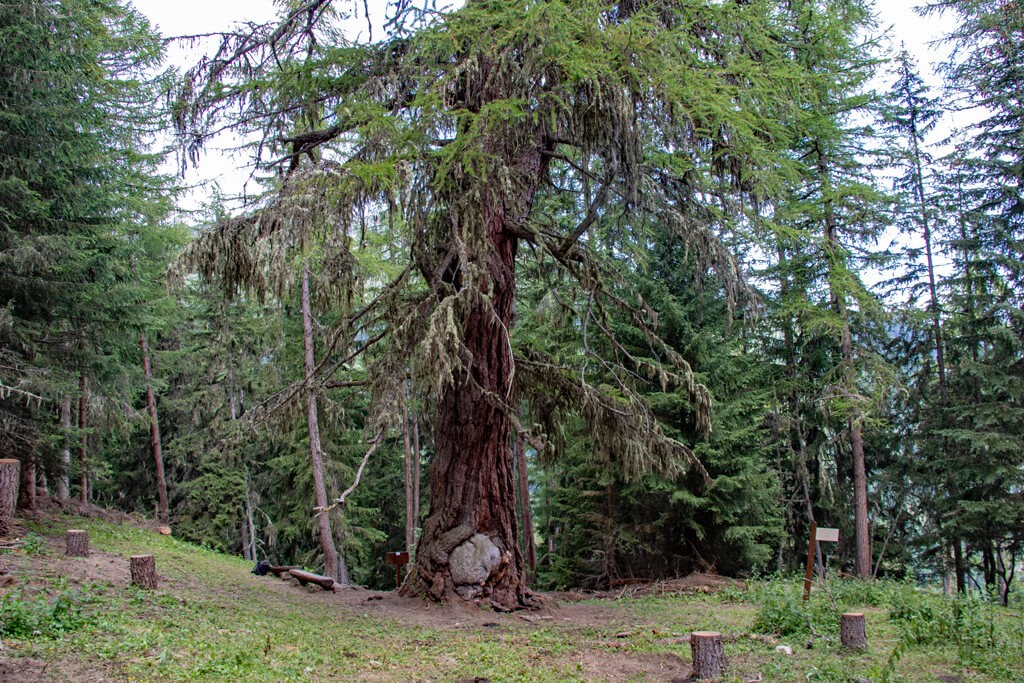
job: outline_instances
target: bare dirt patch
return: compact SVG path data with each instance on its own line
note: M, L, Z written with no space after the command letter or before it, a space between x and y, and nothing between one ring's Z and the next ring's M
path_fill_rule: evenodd
M340 620L356 615L449 632L493 629L495 633L554 627L564 632L566 637L587 648L569 655L537 653L541 660L562 659L588 680L612 681L641 679L670 681L685 678L691 671L689 663L675 653L636 652L629 646L630 634L645 631L644 618L618 605L617 599L685 593L707 593L743 583L714 575L698 574L671 581L648 583L633 582L610 591L540 593L538 609L501 615L487 607L465 602L440 605L417 598L406 598L393 591L378 591L355 587L327 591L297 587L270 574L261 578L247 573L210 585L201 576L189 575L159 564L173 560L173 554L158 561L160 589L173 592L183 601L199 595L214 596L225 604L252 598L254 588L259 587L263 600L337 606ZM0 597L18 586L30 588L61 576L71 583L106 583L115 587L130 584L129 562L126 554L103 552L91 547L89 557L66 557L64 536L55 534L47 539L46 554L16 552L0 555L0 578L8 577L7 585L0 584ZM117 678L103 663L84 658L78 661L44 661L17 654L0 648L0 680L15 683L42 680L98 682ZM155 525L128 516L94 508L50 509L36 514L37 521L57 521L57 512L69 512L159 533ZM683 639L672 638L673 647L678 649ZM593 643L595 631L602 632Z

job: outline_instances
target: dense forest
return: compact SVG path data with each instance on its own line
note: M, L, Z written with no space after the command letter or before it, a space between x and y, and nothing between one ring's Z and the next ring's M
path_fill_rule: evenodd
M276 22L247 23L197 42L208 50L186 69L165 64L166 42L137 10L121 0L8 0L0 8L0 453L21 462L20 507L98 505L151 515L187 539L253 559L308 566L347 583L394 586L385 553L407 549L415 558L402 590L437 598L484 598L503 610L530 604L532 589L614 586L701 571L739 576L801 568L811 525L840 528L840 542L821 546L816 560L830 572L915 579L1010 600L1024 535L1024 4L1010 0L933 0L918 11L957 19L941 84L926 84L910 54L887 52L867 0L470 0L456 11L400 0L372 19L361 2L282 0ZM181 178L166 168L203 165L207 146L225 134L245 145L262 192L240 203L218 196L201 211L184 210ZM384 27L362 42L346 27L373 20ZM952 114L969 123L943 133Z

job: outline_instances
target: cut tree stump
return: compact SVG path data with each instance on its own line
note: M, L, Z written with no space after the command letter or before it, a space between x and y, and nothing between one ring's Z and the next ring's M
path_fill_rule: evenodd
M155 566L155 558L151 555L130 556L131 584L144 588L153 589L157 589L157 576Z
M332 590L335 582L332 578L316 574L299 569L290 569L289 574L302 585L313 584L320 586L324 590Z
M692 632L690 640L693 664L693 678L697 679L716 678L721 676L725 672L726 662L721 634L717 632Z
M84 530L77 530L74 529L66 531L66 555L73 557L89 557L89 552L88 533Z
M0 459L0 537L9 537L13 529L13 520L18 498L20 470L20 461L16 459Z
M841 615L840 631L841 643L844 648L855 650L863 650L867 649L866 627L865 615L862 613L845 613Z

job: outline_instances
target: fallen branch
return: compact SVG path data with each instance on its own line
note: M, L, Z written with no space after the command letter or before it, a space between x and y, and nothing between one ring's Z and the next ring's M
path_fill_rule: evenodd
M355 479L351 486L342 493L331 505L324 507L313 507L317 517L337 507L344 505L348 496L353 493L360 483L363 472L368 461L377 448L383 435L383 429L370 441L370 447L364 456L360 465L357 471Z

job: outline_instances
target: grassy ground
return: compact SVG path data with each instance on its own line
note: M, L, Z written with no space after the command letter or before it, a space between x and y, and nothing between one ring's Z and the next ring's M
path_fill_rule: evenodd
M712 629L723 633L730 674L722 681L923 681L954 680L978 682L1024 681L1024 618L1021 611L970 600L955 601L892 584L833 583L818 588L809 606L799 600L799 580L761 582L708 594L573 601L549 597L542 612L505 616L465 606L439 607L370 591L307 592L271 578L252 576L249 564L129 525L57 516L26 525L30 542L23 548L0 556L0 572L15 577L13 585L0 588L0 679L11 682L37 680L110 681L443 681L483 679L507 681L674 680L690 675L689 632ZM853 610L866 612L870 647L866 653L844 653L837 642L838 613ZM128 586L128 555L153 553L162 582L155 592ZM90 558L64 558L63 535L67 528L88 529L91 551ZM792 647L792 656L776 651L778 644Z

